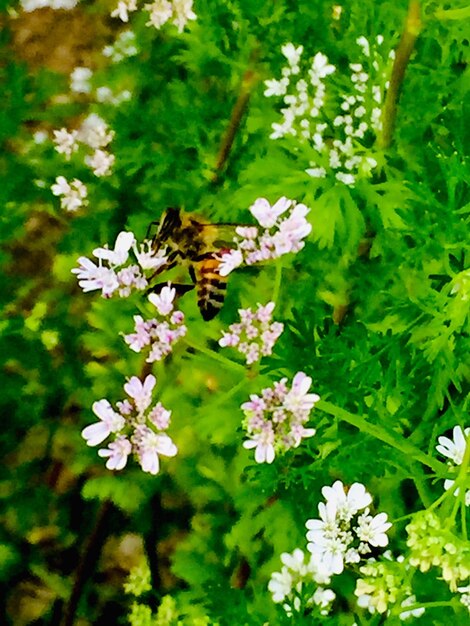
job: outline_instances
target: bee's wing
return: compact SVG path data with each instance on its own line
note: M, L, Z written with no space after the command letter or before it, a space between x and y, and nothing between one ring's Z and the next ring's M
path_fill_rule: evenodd
M232 248L235 246L234 239L236 235L236 229L240 224L226 223L217 223L215 224L199 224L199 225L203 232L203 237L209 249L216 251L225 248Z

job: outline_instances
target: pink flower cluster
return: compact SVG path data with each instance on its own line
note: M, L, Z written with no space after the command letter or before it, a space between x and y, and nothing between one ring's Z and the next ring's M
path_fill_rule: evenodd
M305 424L309 418L310 413L315 404L321 398L316 394L308 393L312 380L302 372L298 372L294 378L290 390L287 385L287 377L274 384L273 388L262 389L261 396L252 393L249 402L245 402L241 407L245 414L244 424L249 438L243 445L248 449L255 448L255 461L259 463L265 462L272 463L277 452L281 453L289 449L298 447L303 439L314 435L316 431L312 428L305 428Z
M145 320L139 315L134 316L135 326L135 333L124 335L125 341L134 352L141 352L145 347L150 347L150 351L146 361L150 363L161 360L172 351L173 344L186 334L187 328L184 323L184 314L178 310L174 310L174 299L177 291L169 284L158 294L150 294L148 299L157 309L159 319L155 318Z
M261 227L237 227L236 232L239 237L234 237L235 248L222 255L219 270L220 276L226 276L234 269L243 263L250 265L255 263L277 258L287 253L300 251L304 246L304 239L311 231L311 224L305 219L310 209L303 204L298 204L282 196L272 207L265 198L260 198L250 207L250 211Z
M247 365L249 365L259 360L262 356L271 355L274 346L277 340L283 331L284 327L282 323L276 322L272 322L272 313L275 306L274 302L270 302L264 306L258 304L258 309L254 312L250 309L239 309L240 322L230 325L229 332L223 332L223 336L219 341L219 345L223 347L229 346L237 348L239 352L245 356Z
M148 284L145 272L153 273L167 262L164 250L153 251L150 241L145 241L138 249L133 232L121 232L118 236L113 250L105 246L94 250L93 254L98 260L98 264L85 257L78 258L79 267L71 270L79 280L79 286L86 292L100 289L103 297L109 298L117 293L121 297L127 297L135 290L143 290L147 288ZM131 248L138 263L125 265L128 261Z
M106 447L98 451L99 456L107 458L106 467L111 470L122 470L126 465L130 453L134 453L143 471L154 475L158 473L160 466L159 455L171 457L177 455L177 449L171 438L164 431L169 427L171 411L166 410L160 402L151 407L153 389L156 383L154 375L148 375L143 383L135 376L131 377L123 387L130 400L126 399L116 404L117 411L113 409L108 400L104 399L97 401L93 404L93 411L100 421L83 429L82 435L89 446L95 446L100 444L112 434L116 438Z

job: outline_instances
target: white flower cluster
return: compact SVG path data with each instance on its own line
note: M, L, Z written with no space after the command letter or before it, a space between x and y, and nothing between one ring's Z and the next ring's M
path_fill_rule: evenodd
M74 68L74 69L70 75L70 90L75 93L79 93L88 94L91 92L91 80L93 73L90 68L78 66Z
M135 332L124 336L125 341L133 351L140 352L145 348L150 347L150 351L146 361L150 363L161 360L172 351L174 343L186 334L187 328L184 323L184 314L178 310L174 310L174 299L177 291L168 284L161 291L158 295L154 293L150 294L148 299L157 309L159 319L155 318L145 320L139 315L134 316Z
M305 553L299 547L291 553L283 553L280 558L283 566L280 572L273 572L267 587L272 594L273 603L283 603L283 607L288 615L292 616L294 612L303 614L305 610L315 606L319 607L321 615L327 615L336 596L333 590L323 587L330 584L330 577L319 571L313 556L305 563Z
M78 4L79 0L21 0L21 6L25 12L31 12L37 9L45 8L47 7L55 10L62 9L68 10L74 8Z
M51 190L53 195L61 197L61 208L71 212L76 211L87 203L87 188L81 181L75 178L70 183L62 176L56 177L56 183L51 186Z
M311 231L311 224L305 219L310 209L303 204L298 204L282 196L272 207L266 198L258 198L250 208L250 211L261 227L237 227L236 232L238 236L234 238L235 248L221 254L221 263L219 267L220 276L226 276L234 269L243 263L250 265L259 262L277 258L287 253L300 251L305 245L303 240ZM283 215L289 210L287 217Z
M345 564L358 563L364 557L371 553L371 547L384 547L389 543L386 533L392 524L388 522L386 513L380 513L374 516L370 514L369 506L372 502L372 497L361 483L355 483L346 491L341 481L336 481L332 487L322 487L322 494L327 502L318 504L320 519L311 519L306 522L308 543L307 548L312 554L327 574L340 574L343 570Z
M183 31L188 21L198 19L193 10L193 0L155 0L151 3L145 4L143 9L149 13L149 20L146 25L159 29L168 22L172 23L177 27L179 32ZM136 0L119 0L117 7L111 14L112 17L120 18L124 23L129 21L129 13L139 10Z
M272 594L274 603L285 602L284 607L289 616L295 612L303 614L318 605L321 615L327 615L336 596L332 590L324 587L331 584L331 577L342 573L346 564L354 564L359 563L363 555L370 554L372 547L384 547L388 542L387 531L391 526L384 512L372 517L368 511L373 499L362 483L355 483L347 490L340 481L336 481L332 486L324 486L321 491L327 502L319 504L320 519L311 519L306 522L308 543L307 548L311 554L307 561L303 550L297 549L291 554L285 553L280 556L283 566L280 572L273 572L267 588ZM379 612L384 612L388 605L383 603L383 595L368 581L360 579L356 588L356 595L360 596L358 605L369 608L381 601ZM377 577L387 568L389 561L382 565L369 558L365 567L372 566L373 572L359 570L370 578L373 574ZM390 604L399 595L398 590L400 586L398 581L389 595ZM392 585L399 577L383 575L384 584ZM407 588L400 598L407 597L401 606L410 605L410 594ZM404 567L396 562L390 561L392 568L391 573Z
M463 429L459 426L453 427L453 439L443 436L438 438L438 444L436 448L439 453L448 458L448 465L456 471L462 464L468 441L470 437L470 427ZM446 479L444 483L445 490L450 490L453 486L455 481L451 479ZM465 491L465 502L466 506L470 506L470 488ZM453 492L456 497L459 493L459 487Z
M118 106L124 102L129 101L132 97L132 92L127 89L125 89L117 93L113 92L109 87L105 86L101 86L96 89L96 100L101 103L106 103L110 104L114 106Z
M223 332L223 336L219 341L219 345L223 347L229 346L237 348L239 352L245 356L247 365L249 365L261 359L262 356L272 355L272 350L277 340L283 331L284 325L278 322L272 322L272 314L275 306L275 302L270 302L264 306L258 304L258 309L254 312L250 309L239 309L240 322L230 325L229 332Z
M377 161L368 155L367 146L381 129L382 104L385 91L388 87L389 59L394 57L392 52L385 61L380 49L385 39L378 35L373 51L366 37L357 38L357 44L361 47L364 63L351 63L349 67L351 71L349 89L344 93L340 78L329 80L329 94L325 80L336 72L336 67L329 63L327 56L319 52L310 60L306 71L301 71L301 61L303 46L296 47L291 43L284 45L281 50L288 63L282 70L282 79L266 80L265 96L283 97L285 107L281 109L283 119L281 123L273 123L270 138L277 139L287 136L294 136L301 142L308 142L315 154L306 173L315 178L325 178L331 170L334 174L335 179L349 186L354 186L358 175L368 175L377 165Z
M90 94L92 90L91 80L93 73L90 68L82 67L76 67L70 75L70 88L72 92L82 94ZM117 106L124 102L129 101L132 97L132 93L126 89L115 94L108 86L101 86L96 88L95 93L96 101L102 103L108 103ZM68 154L66 156L70 157L71 152L78 147L72 139L76 140L77 136L72 133L68 133L69 141L63 148L61 145L59 151L63 152L66 145ZM107 46L103 52L108 51L109 55L114 62L123 58L124 52L114 52L113 46ZM126 50L129 57L131 54L131 49L135 49L137 53L137 48L131 48L131 43ZM133 31L125 31L124 34L129 33L135 38ZM119 36L116 42L116 45L119 41ZM63 134L64 140L66 136Z
M93 251L93 255L98 259L98 265L86 257L78 258L79 267L71 270L79 280L79 286L85 291L101 290L103 298L109 298L116 294L122 297L127 297L135 290L141 291L147 288L148 282L144 272L149 271L153 273L167 262L167 258L162 250L154 251L150 241L145 241L138 249L133 232L121 232L116 239L114 249L110 250L107 246L98 248ZM128 260L131 247L138 264L125 265Z
M254 394L250 395L250 401L244 403L241 407L245 415L244 425L249 439L242 445L248 449L255 449L255 462L260 463L273 463L276 453L282 453L289 449L298 447L303 439L314 435L316 431L312 428L305 428L304 424L308 421L310 413L316 402L321 398L316 394L308 393L312 380L302 372L298 372L294 378L290 390L287 385L287 377L274 384L273 388L262 389L261 396Z
M154 475L158 473L160 468L159 455L171 457L177 455L177 449L172 440L165 432L170 422L171 412L164 408L160 402L156 403L151 409L153 389L156 383L156 378L152 375L148 375L143 383L135 376L131 377L124 386L125 393L131 398L117 403L117 411L113 409L108 400L104 399L98 401L93 404L93 411L100 421L85 428L81 433L88 445L95 446L100 444L112 434L115 438L108 447L98 450L99 456L107 458L106 467L111 470L121 470L126 466L129 455L134 453L143 471Z
M110 130L104 120L96 114L90 114L83 122L79 128L70 132L64 128L59 130L54 131L54 140L56 151L62 154L69 160L72 154L78 150L80 144L92 149L94 152L85 156L84 160L85 164L92 168L94 174L99 177L110 175L116 157L103 149L112 141L114 135L114 131Z
M118 63L126 58L134 56L139 53L137 46L135 33L131 30L126 30L119 33L113 45L108 45L103 48L102 54L114 63Z

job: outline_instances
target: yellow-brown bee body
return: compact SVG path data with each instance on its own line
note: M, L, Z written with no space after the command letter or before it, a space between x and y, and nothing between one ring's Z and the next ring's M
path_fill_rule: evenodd
M216 316L222 307L225 299L227 280L219 274L220 258L222 253L230 248L235 229L235 225L210 224L202 222L192 214L183 213L180 209L169 208L163 215L159 223L158 229L152 240L152 244L155 249L166 249L167 263L155 273L158 274L179 264L187 265L191 278L196 287L199 308L203 319L207 321ZM219 243L223 237L227 238L229 234L228 242ZM188 286L182 286L184 291L188 290Z

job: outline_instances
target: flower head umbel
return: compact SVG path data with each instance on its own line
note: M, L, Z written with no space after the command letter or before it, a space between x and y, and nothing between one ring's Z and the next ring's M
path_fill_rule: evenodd
M123 59L137 55L139 51L137 45L135 33L131 30L126 30L119 33L119 34L112 45L108 45L104 47L102 52L105 57L110 58L113 63L120 63Z
M439 453L447 458L449 467L458 473L458 467L462 464L467 445L470 437L470 427L463 429L458 425L453 428L453 439L444 436L440 436L436 448ZM453 487L455 481L451 479L446 479L443 484L446 491ZM470 506L470 488L465 491L465 502L466 506ZM454 489L454 495L458 496L459 492L459 488Z
M257 310L253 312L251 309L239 309L240 318L240 322L230 325L229 332L223 332L223 336L219 341L219 345L223 347L227 346L236 347L240 353L244 355L247 364L249 365L259 360L262 356L271 355L273 347L282 332L284 327L282 323L276 322L272 322L272 314L275 304L271 302L264 306L258 304Z
M54 137L55 148L58 153L63 154L66 158L68 160L74 152L78 150L77 136L78 134L76 130L69 132L65 128L61 128L63 129L53 131Z
M219 272L221 276L226 276L235 268L243 263L249 265L277 258L287 253L300 251L304 246L304 240L311 230L311 224L305 219L310 209L302 204L298 204L282 196L272 207L266 198L258 198L250 208L252 214L258 222L261 228L253 226L245 227L241 226L236 229L237 235L234 239L235 249L222 254Z
M115 159L116 158L105 149L114 137L114 131L109 129L108 125L101 117L96 114L90 114L81 124L78 129L69 132L65 128L54 131L54 141L56 150L63 155L69 160L74 152L77 152L81 146L82 157L85 164L89 166L97 177L107 176L111 174ZM76 71L81 70L80 76L86 68L76 68ZM57 185L52 188L54 194L58 195L54 189ZM85 154L83 157L83 146L85 150Z
M75 67L75 68L70 75L70 88L72 92L88 94L91 90L91 86L90 81L93 74L90 68L84 67Z
M83 206L87 204L87 188L81 181L76 178L69 182L62 176L57 176L55 184L52 185L51 190L54 195L60 197L62 208L70 212L74 212Z
M79 267L72 269L72 273L77 274L79 285L84 291L101 290L103 297L108 298L117 294L121 297L127 297L134 291L141 291L147 288L148 284L146 272L151 275L154 271L165 264L167 260L164 250L153 250L150 242L145 241L141 246L139 251L133 233L124 231L118 234L113 250L107 246L96 248L92 253L98 260L98 265L86 257L78 258ZM132 250L137 260L137 264L133 263L127 264Z
M310 608L315 606L319 607L321 616L327 614L336 596L332 590L322 587L330 583L330 577L319 570L313 557L307 557L303 551L297 548L291 553L281 553L282 568L280 572L273 572L267 587L272 594L273 603L283 603L283 608L290 617L295 613L302 613Z
M149 20L146 25L159 29L166 23L170 21L177 27L179 32L183 31L188 21L197 19L196 15L192 9L193 5L193 0L155 0L151 3L144 5L144 10L149 11Z
M311 385L311 379L302 372L298 372L293 379L292 387L288 389L286 377L274 384L273 388L262 389L261 396L252 393L249 401L244 403L241 407L245 415L244 423L249 439L243 443L245 448L250 449L255 448L255 461L259 463L265 462L272 463L277 452L281 453L299 446L303 438L310 437L315 434L315 429L304 426L315 403L320 399L317 394L307 393Z
M105 398L93 404L93 411L100 421L83 429L82 435L90 446L99 445L112 434L115 439L109 443L107 448L103 448L98 451L99 456L107 458L106 467L112 470L121 470L126 466L129 455L134 454L144 471L155 475L159 472L160 466L159 456L176 456L177 448L165 431L169 427L171 412L164 408L160 402L152 406L152 396L156 381L154 375L148 375L143 382L135 376L130 378L123 387L129 398L117 403L115 410Z
M410 586L406 581L409 577L406 572L408 566L404 562L402 557L395 560L385 555L383 561L370 560L359 568L361 576L356 582L356 587L354 592L357 597L357 603L359 607L367 609L371 613L388 613L391 607L397 604L404 609L417 603ZM422 607L409 610L405 610L399 614L400 620L405 620L411 617L420 617L426 610Z
M306 524L307 528L308 549L317 559L327 573L332 574L339 574L343 571L345 563L357 563L364 557L370 555L372 547L384 547L389 543L386 533L392 524L387 521L387 514L381 512L373 517L370 513L369 506L372 502L372 498L361 483L355 483L346 491L341 481L336 481L332 487L323 487L322 492L326 502L321 502L318 507L320 518L307 520Z
M461 538L452 532L448 525L448 519L442 520L436 512L431 510L423 510L414 514L412 520L406 528L408 535L407 545L410 552L409 560L412 566L418 567L422 572L426 572L432 567L439 567L442 577L450 587L451 591L455 592L458 584L467 580L470 576L470 546L468 540Z
M323 53L319 52L305 64L302 60L303 46L296 47L291 43L282 46L282 52L288 63L282 70L282 78L265 81L266 89L264 93L266 97L282 97L284 106L281 110L282 120L272 124L271 140L290 137L311 147L313 156L306 173L315 178L325 178L330 171L337 181L353 187L359 175L368 176L377 165L377 161L367 153L367 149L373 142L374 137L381 128L382 103L385 89L389 86L387 80L391 68L389 62L394 53L386 54L382 51L383 37L378 35L372 47L366 37L358 37L357 42L362 54L361 62L349 64L350 76L349 85L345 88L342 72L338 77L335 67Z
M171 352L175 343L186 334L187 328L184 323L184 314L180 311L174 309L175 289L168 283L158 295L154 293L147 297L157 310L157 316L151 319L145 320L139 315L134 316L135 332L124 336L125 341L133 351L140 352L145 348L150 349L146 361L150 363L161 360Z

